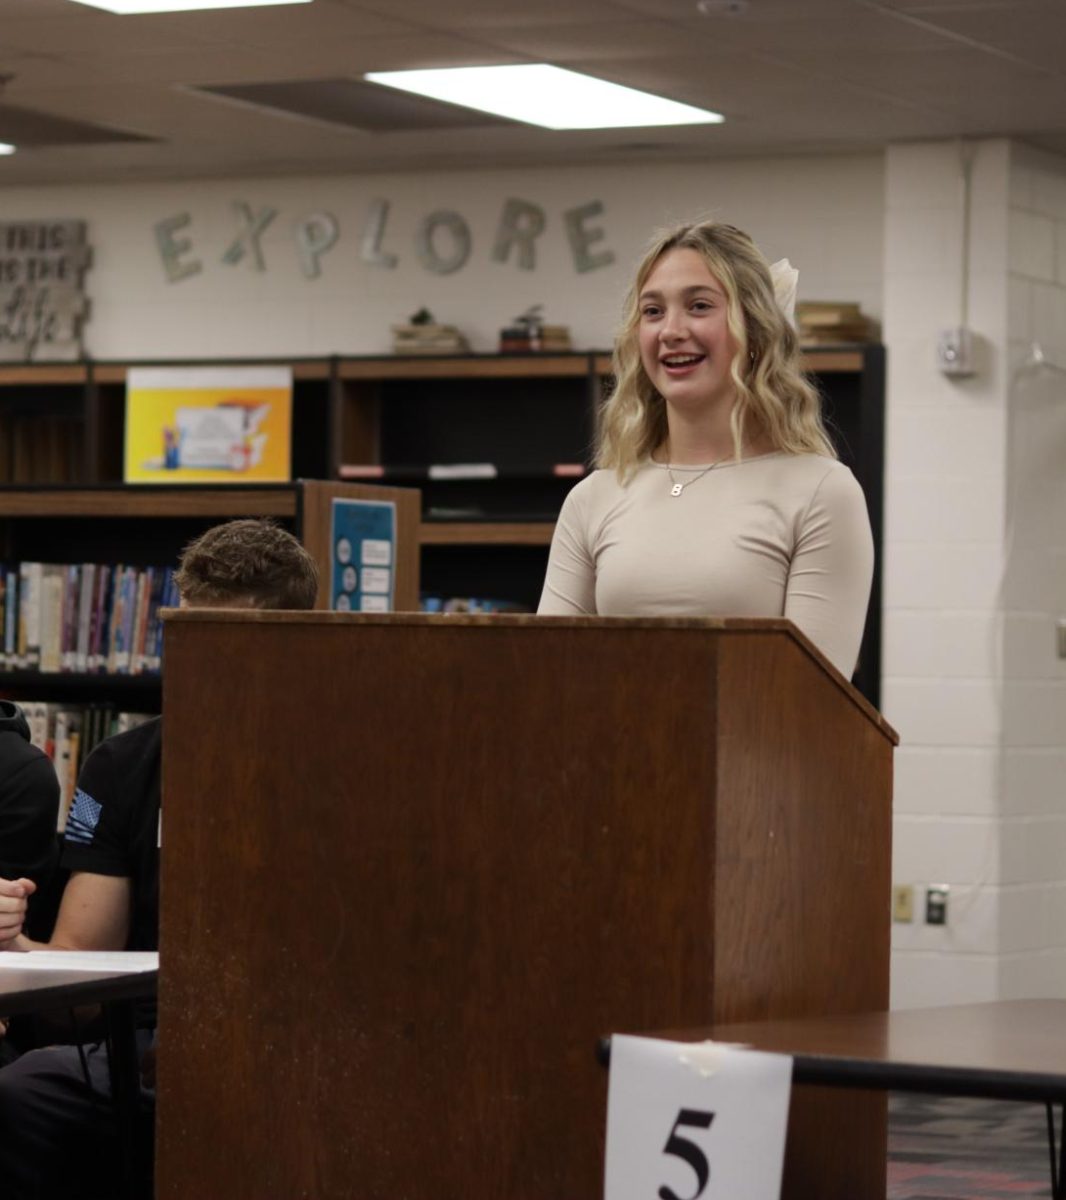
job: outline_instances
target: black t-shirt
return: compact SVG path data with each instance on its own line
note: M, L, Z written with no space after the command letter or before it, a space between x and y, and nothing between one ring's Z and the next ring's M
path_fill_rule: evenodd
M30 878L41 887L45 886L55 867L56 853L56 823L59 800L59 785L54 767L45 754L29 743L29 730L24 716L14 703L0 700L0 877L8 879Z
M159 844L161 801L161 718L155 718L131 730L108 738L94 749L81 770L65 832L61 865L72 870L131 879L131 912L127 950L158 950L159 898Z

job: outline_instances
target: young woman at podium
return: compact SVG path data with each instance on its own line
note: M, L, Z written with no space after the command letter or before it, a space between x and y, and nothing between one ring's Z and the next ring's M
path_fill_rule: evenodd
M727 224L710 222L679 227L657 238L637 269L614 350L615 386L601 413L595 470L566 497L554 535L539 613L549 615L785 617L793 621L846 677L855 669L874 569L872 537L863 492L849 469L839 462L822 422L818 394L804 377L791 314L796 274L785 261L771 268L748 235Z

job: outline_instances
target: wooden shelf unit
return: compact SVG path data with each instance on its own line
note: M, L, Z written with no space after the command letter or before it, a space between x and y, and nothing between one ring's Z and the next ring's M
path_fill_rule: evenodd
M145 518L210 517L221 519L251 516L295 518L299 496L294 486L202 488L127 485L118 487L0 487L0 520L13 517L102 518Z
M546 546L550 544L554 528L554 522L422 522L419 531L419 541L422 546L465 545L477 545Z
M297 478L336 480L343 462L382 467L493 461L502 468L499 480L422 481L423 514L411 537L421 546L422 590L537 603L555 516L574 479L549 476L517 478L527 466L590 460L598 407L610 382L611 356L604 350L558 354L482 354L396 357L392 355L243 360L250 365L291 365L294 379L293 472ZM75 408L84 433L78 485L115 485L109 498L92 486L62 489L46 497L30 488L0 489L0 519L96 515L111 520L152 516L172 522L260 514L298 521L288 487L148 496L121 486L125 384L130 367L174 365L161 362L86 362L0 365L0 407L8 391L41 387L42 401L63 394ZM828 421L844 462L851 466L865 489L878 553L871 610L858 682L870 700L878 700L880 620L884 351L879 345L814 346L805 352L805 363L825 394Z
M319 608L329 607L333 551L330 524L334 498L386 500L396 504L395 607L399 610L417 610L419 593L419 494L417 489L379 487L367 484L300 480L289 484L216 486L176 485L144 485L77 487L0 487L0 551L4 563L27 561L71 563L96 562L140 567L174 565L184 544L214 524L238 517L274 517L301 539L318 564L320 576ZM159 678L102 673L93 674L0 670L0 694L17 699L116 699L134 694L158 705Z

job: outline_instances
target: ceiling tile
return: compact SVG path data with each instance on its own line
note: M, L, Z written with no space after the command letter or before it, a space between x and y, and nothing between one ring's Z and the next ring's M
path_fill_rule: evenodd
M631 11L672 21L701 20L711 29L724 30L729 27L765 26L783 20L795 20L797 16L813 19L848 19L862 0L751 0L746 10L738 15L725 11L701 14L697 0L613 0L619 7Z
M99 80L100 72L90 56L84 64L72 62L70 58L22 51L12 51L0 50L0 73L5 79L2 96L15 102L24 86L35 88L64 87Z
M1008 7L974 7L917 14L947 31L1054 70L1066 70L1066 4L1061 0L1040 0L1024 7L1021 3Z
M956 10L975 10L1012 9L1019 10L1028 6L1043 4L1047 0L872 0L881 6L902 11L912 12L918 15L933 13L939 14Z
M312 120L329 122L368 132L383 133L414 129L451 129L502 124L502 118L370 83L345 79L303 80L237 85L217 85L205 90L212 96L233 101L262 110L268 116L280 113Z
M805 91L812 87L803 71L785 68L768 72L749 57L741 54L705 54L697 56L664 60L660 58L578 62L569 65L594 75L656 94L666 94L682 102L707 107L731 117L778 111L798 90Z
M147 140L140 136L123 130L0 102L0 140L16 145L20 148L72 145L91 145Z
M839 56L824 50L798 50L781 53L782 60L828 79L843 81L932 105L966 106L976 90L997 95L1003 90L1024 88L1036 83L1043 77L1039 72L991 54L961 46L954 45L925 51L905 53L870 50Z
M296 78L356 77L372 70L482 64L489 62L525 61L522 57L506 51L494 51L460 38L427 33L401 37L372 38L316 44L297 41L291 45L244 47L236 54L231 46L214 45L191 50L126 55L119 46L81 56L67 55L66 60L80 67L83 79L89 67L94 76L132 85L172 81L176 86L215 83L268 82Z
M273 7L209 10L138 17L161 38L193 36L201 42L247 45L274 45L297 42L312 42L322 45L329 41L410 34L412 25L399 16L406 5L399 2L392 4L382 14L343 5L336 0L316 0L310 4L281 5Z
M820 49L836 54L846 54L854 50L876 47L886 50L910 51L946 44L947 35L911 22L891 12L868 9L853 0L845 19L833 16L808 17L801 4L794 7L791 15L772 22L719 23L721 39L730 46L770 54L779 54L794 49ZM692 34L703 34L708 23L690 18L679 23Z
M632 19L616 21L608 25L556 25L515 28L507 27L482 32L481 40L502 47L531 59L558 63L658 56L667 57L693 54L693 37L689 32L665 22Z
M0 0L0 20L6 21L10 19L22 17L39 17L69 15L72 10L69 0Z
M358 8L388 15L402 12L404 20L436 29L469 31L478 29L515 28L543 25L604 23L609 24L619 19L620 7L609 0L532 0L528 3L503 0L451 0L446 5L437 0L358 0Z
M12 74L4 100L63 118L116 126L166 140L158 145L41 150L0 161L0 181L149 178L277 172L625 161L873 148L893 139L1028 132L1054 150L1066 134L1066 102L1061 93L1066 25L1066 0L752 0L741 16L699 15L695 0L536 0L324 0L273 9L118 17L63 0L0 0L0 74ZM522 61L545 59L726 113L724 126L562 134L510 126L503 132L486 129L370 134L196 95L194 85L275 83L280 80L357 80L366 70Z
M51 54L84 53L97 49L106 50L118 41L129 54L144 50L155 52L165 49L185 49L203 45L202 41L189 30L164 34L154 19L122 17L78 5L68 4L66 13L35 18L17 17L3 22L2 33L5 48L47 52Z

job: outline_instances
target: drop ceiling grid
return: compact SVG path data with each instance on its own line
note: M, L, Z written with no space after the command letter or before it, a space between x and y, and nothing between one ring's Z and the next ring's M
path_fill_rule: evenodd
M41 178L102 179L136 174L138 163L153 176L217 173L228 142L232 169L239 173L482 165L487 159L510 165L602 161L765 153L823 147L863 149L895 139L1029 132L1049 150L1066 143L1066 98L1059 86L1063 68L1051 51L1066 43L1066 0L752 0L743 18L699 17L693 0L426 0L326 0L275 8L121 18L63 0L0 0L0 70L15 75L4 96L10 103L168 139L165 146L99 148L94 159L53 148L0 161L0 184ZM194 86L360 77L366 70L544 59L725 112L725 126L556 134L516 125L494 140L465 131L368 134L217 102L196 94Z

